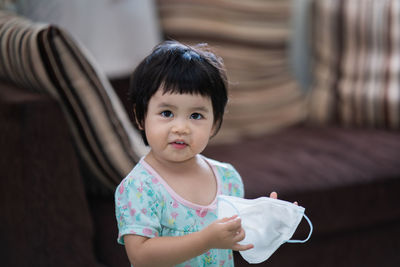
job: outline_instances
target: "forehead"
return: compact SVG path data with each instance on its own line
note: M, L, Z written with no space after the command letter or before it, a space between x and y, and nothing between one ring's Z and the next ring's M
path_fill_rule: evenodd
M163 90L158 90L152 97L150 100L149 106L157 107L168 106L179 108L198 108L207 109L212 111L212 105L210 97L197 94L184 93L168 92L164 93Z

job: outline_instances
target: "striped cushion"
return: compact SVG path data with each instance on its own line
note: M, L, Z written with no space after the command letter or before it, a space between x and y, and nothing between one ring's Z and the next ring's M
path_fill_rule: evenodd
M326 123L333 122L348 126L355 126L396 129L400 128L400 2L389 0L374 1L356 0L314 0L313 4L314 30L313 40L315 53L314 68L315 81L311 98L311 117L315 122Z
M84 49L63 30L53 26L45 24L34 23L11 13L0 11L0 79L8 80L22 87L51 95L59 101L69 123L85 172L85 178L93 184L92 188L112 190L130 170L145 151L140 137L133 128L119 100L105 76L96 67L95 63Z
M214 143L223 142L235 142L249 136L258 136L268 133L302 122L306 116L306 101L303 93L290 73L289 66L287 45L291 35L290 16L292 0L255 0L237 1L185 0L157 0L162 29L167 37L191 44L201 42L207 42L224 60L230 85L230 100L221 130L213 140Z

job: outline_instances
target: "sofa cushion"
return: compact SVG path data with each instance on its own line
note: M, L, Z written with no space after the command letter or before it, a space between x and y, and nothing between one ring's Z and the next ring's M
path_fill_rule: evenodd
M119 100L110 84L104 75L97 67L96 63L85 49L64 30L54 26L46 24L35 23L11 13L0 10L0 79L8 80L24 88L47 94L58 100L70 126L81 161L82 169L91 189L112 190L131 169L145 150L140 136L133 128Z
M261 138L248 139L234 145L217 145L209 146L204 153L211 158L231 163L240 173L244 182L246 199L269 195L270 191L277 191L280 198L297 201L306 208L306 213L312 221L315 227L315 235L360 229L376 224L383 224L400 218L400 207L397 202L400 185L400 133L381 130L342 129L333 127L328 128L294 127L275 134L267 135ZM305 227L304 232L309 230Z
M400 129L400 66L399 62L400 54L400 22L399 1L377 1L349 0L340 1L320 0L313 0L313 26L312 50L314 54L314 82L311 100L311 118L315 121L324 123L335 122L345 125Z
M290 73L288 58L288 44L291 37L291 0L237 1L171 0L157 0L162 30L170 38L191 44L206 42L224 59L229 82L230 96L224 121L219 134L211 141L215 143L234 142L248 136L258 136L303 122L307 116L306 99L304 93Z
M92 242L94 235L92 222L81 176L79 172L78 163L72 144L71 135L65 118L58 103L49 96L21 89L12 84L6 84L0 81L0 120L1 124L0 139L1 154L0 161L0 234L3 246L0 253L2 266L17 266L21 267L36 266L86 266L91 267L100 266L97 261Z

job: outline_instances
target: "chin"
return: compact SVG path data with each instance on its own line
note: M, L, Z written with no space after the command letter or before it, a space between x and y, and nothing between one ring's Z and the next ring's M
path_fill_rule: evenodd
M187 155L189 156L184 156L170 157L169 161L170 160L172 162L179 163L183 163L191 160L195 158L197 156L195 155Z

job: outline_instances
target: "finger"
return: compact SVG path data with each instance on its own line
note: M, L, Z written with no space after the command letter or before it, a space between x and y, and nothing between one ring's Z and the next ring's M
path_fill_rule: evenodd
M225 217L221 219L218 220L219 223L224 223L228 222L232 220L235 220L238 216L239 215L235 215L231 217Z
M234 220L238 218L240 216L236 215L233 215L233 216L228 219L230 220Z
M254 248L254 245L252 244L244 244L246 245L235 244L232 248L233 250L238 251L243 251L248 250Z
M239 232L240 232L241 226L241 219L238 217L228 222L226 222L227 224L227 228L225 228L229 231L236 232L234 233Z
M293 203L298 206L298 202L296 201Z
M229 221L231 219L227 217L223 217L225 218L220 219L215 222L220 223L225 223Z
M270 198L277 199L278 198L278 194L275 192L271 192L270 194Z
M236 233L236 234L234 238L234 242L236 242L236 243L241 241L244 240L245 236L245 232L243 228L242 228L237 232Z

